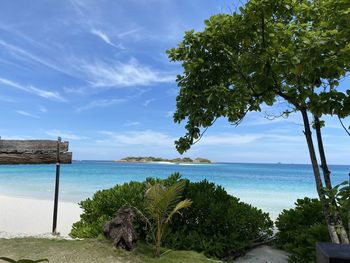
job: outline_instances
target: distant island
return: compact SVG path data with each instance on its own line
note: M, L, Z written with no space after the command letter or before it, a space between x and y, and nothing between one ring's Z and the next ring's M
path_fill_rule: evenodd
M157 157L126 157L119 160L115 162L133 162L144 163L155 162L174 163L179 163L200 164L204 164L213 163L209 160L204 158L199 158L193 159L185 157L185 158L166 159Z

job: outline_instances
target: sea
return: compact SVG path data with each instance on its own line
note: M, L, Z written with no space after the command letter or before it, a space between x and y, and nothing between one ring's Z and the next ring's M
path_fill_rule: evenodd
M311 165L295 164L270 164L236 163L192 164L146 163L121 163L109 161L75 161L71 164L61 165L59 201L77 203L92 196L98 190L111 188L117 184L133 181L142 181L148 177L165 178L175 172L179 172L183 177L195 182L206 179L211 182L223 186L228 193L237 197L242 201L257 207L270 214L271 218L275 219L282 210L294 207L295 201L299 198L317 196ZM55 184L55 165L0 165L0 195L49 200L53 200ZM349 179L350 165L331 165L330 167L333 184L338 184Z

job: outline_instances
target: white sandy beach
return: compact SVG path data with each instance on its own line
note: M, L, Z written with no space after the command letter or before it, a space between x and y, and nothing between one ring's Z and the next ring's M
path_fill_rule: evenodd
M53 211L53 201L2 196L0 194L0 238L9 238L19 236L35 236L48 234L52 231ZM78 204L63 202L59 202L58 211L57 231L59 232L62 237L68 237L72 224L80 219L81 210Z

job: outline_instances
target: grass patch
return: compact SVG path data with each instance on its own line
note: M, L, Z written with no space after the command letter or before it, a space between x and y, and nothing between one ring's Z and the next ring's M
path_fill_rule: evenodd
M12 239L0 239L0 256L9 257L17 260L25 258L34 260L44 258L49 259L50 263L56 263L61 262L68 263L89 262L89 263L120 262L125 263L130 262L132 263L137 262L156 263L188 262L192 263L213 262L212 260L208 259L202 254L191 251L168 251L164 248L161 252L165 254L159 258L154 257L155 251L154 247L139 243L136 249L131 252L113 248L110 242L106 240L95 239L77 240L55 240L35 238L16 238Z

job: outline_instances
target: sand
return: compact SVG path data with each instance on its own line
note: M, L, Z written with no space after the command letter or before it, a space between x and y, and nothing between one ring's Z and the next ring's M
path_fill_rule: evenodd
M2 196L0 194L0 238L22 237L27 236L49 236L52 229L53 213L53 201ZM59 232L62 237L68 237L72 224L79 220L81 212L82 212L80 208L77 204L64 202L59 202L58 211L57 231Z
M26 237L30 236L48 238L52 238L51 232L52 226L53 201L2 196L0 194L0 238ZM288 257L286 252L267 246L262 246L251 251L243 257L234 262L250 263L286 263ZM73 223L79 220L82 211L77 204L64 202L60 202L58 210L58 222L57 229L60 233L60 237L67 238Z
M284 251L268 246L263 246L256 248L248 252L245 256L238 259L234 262L247 263L287 263L288 261L288 253Z

